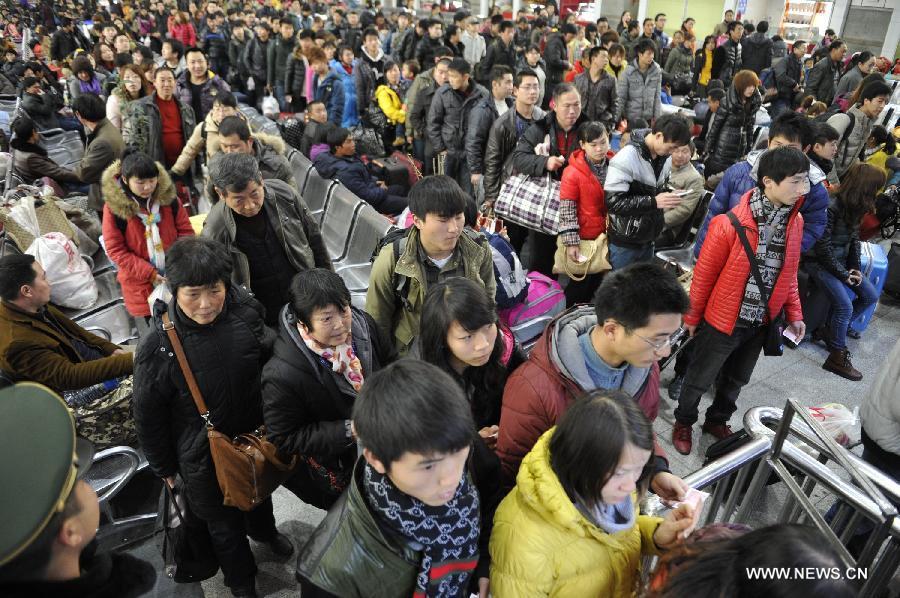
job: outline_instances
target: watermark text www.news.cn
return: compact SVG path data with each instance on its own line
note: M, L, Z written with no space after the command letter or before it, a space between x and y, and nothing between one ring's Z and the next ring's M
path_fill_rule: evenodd
M868 576L868 570L864 568L849 568L845 569L837 567L826 568L806 567L761 567L757 568L746 568L747 579L792 581L803 580L866 580Z

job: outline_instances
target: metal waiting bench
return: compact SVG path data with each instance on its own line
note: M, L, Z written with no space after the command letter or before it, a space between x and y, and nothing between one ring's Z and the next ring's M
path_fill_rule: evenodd
M349 249L348 244L359 213L366 203L354 194L342 184L338 183L331 193L320 227L326 248L334 263L345 258Z
M317 223L321 223L325 212L327 209L329 199L332 192L337 183L335 180L322 178L313 167L310 171L306 182L303 188L302 196Z

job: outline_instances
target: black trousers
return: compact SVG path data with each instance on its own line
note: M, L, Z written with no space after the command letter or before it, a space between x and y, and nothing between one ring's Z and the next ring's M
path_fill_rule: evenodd
M681 397L674 413L676 421L690 426L698 420L698 407L702 394L715 382L716 386L713 403L706 412L706 421L710 423L726 423L737 408L736 403L741 390L749 381L763 346L766 335L766 327L736 328L728 335L703 322L697 331L697 337L692 343L693 347L689 365L686 372Z
M606 272L600 272L593 274L589 274L581 281L570 279L568 284L565 288L564 292L566 299L566 308L570 307L576 304L592 303L594 294L601 283Z
M271 541L278 534L275 524L271 497L258 505L253 511L244 512L232 507L223 507L219 516L205 519L208 527L215 553L223 573L225 585L231 588L249 586L255 577L257 570L254 556L249 545L248 536L258 541L265 542Z

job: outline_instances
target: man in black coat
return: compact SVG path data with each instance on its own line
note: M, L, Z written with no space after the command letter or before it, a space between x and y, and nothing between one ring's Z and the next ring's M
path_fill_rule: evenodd
M352 410L360 389L349 381L355 379L352 366L349 376L335 371L331 363L324 360L323 347L331 348L332 356L338 348L347 346L359 360L359 386L364 385L365 379L397 358L390 341L383 337L371 316L350 304L350 293L339 275L323 268L297 273L291 283L289 301L280 314L273 356L263 369L262 380L263 411L268 437L285 455L301 455L302 463L285 486L308 504L327 510L340 495L349 480L357 455L357 447L350 425Z
M437 156L445 155L444 173L457 181L464 191L468 191L472 188L464 149L465 129L468 122L468 115L475 106L490 95L486 89L471 78L471 65L463 58L454 58L449 65L448 83L443 85L436 91L429 110L427 122L427 134Z
M511 21L503 21L499 27L499 32L497 37L487 48L486 54L479 67L479 82L486 87L490 87L493 67L497 65L503 65L509 67L514 73L516 66L516 51L513 43L513 39L515 34L514 26Z
M803 76L802 60L806 49L806 41L798 40L793 44L791 53L773 67L777 95L773 100L769 112L773 119L781 113L793 107L794 99L799 91Z
M143 338L136 353L133 407L139 439L153 473L174 487L176 473L184 480L187 501L195 514L207 524L214 551L224 574L224 582L235 596L255 596L256 564L246 536L266 544L277 554L286 558L294 551L291 542L276 530L271 497L248 513L224 505L207 439L207 427L189 388L164 325L164 314L170 318L209 413L209 425L231 438L255 430L262 424L261 370L270 353L275 334L263 322L263 308L248 292L231 284L232 260L226 248L209 237L184 237L167 251L166 277L174 298L167 304L159 300L153 307L152 331Z
M771 67L773 55L773 40L767 36L768 24L766 21L761 21L757 26L755 32L747 37L742 41L743 51L743 68L753 70L758 76L767 68Z
M513 107L514 101L511 96L513 91L513 70L504 65L495 65L491 72L491 92L490 97L480 101L469 114L466 134L465 147L466 159L470 174L470 178L473 189L478 189L484 173L484 165L485 151L489 134L494 121Z
M741 69L743 64L741 39L743 35L743 25L737 21L732 21L728 26L728 40L714 50L711 70L711 78L721 80L727 89L736 73Z
M564 74L573 67L568 61L568 44L577 34L577 26L567 23L561 27L559 32L549 36L545 47L544 58L547 67L546 86L542 108L548 107L556 85L564 80Z
M53 34L51 41L50 56L53 61L61 62L82 46L76 36L73 23L70 18L65 17L62 20L60 28Z

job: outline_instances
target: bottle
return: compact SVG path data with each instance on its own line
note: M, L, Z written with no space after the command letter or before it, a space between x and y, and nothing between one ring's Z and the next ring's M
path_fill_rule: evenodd
M110 392L118 387L121 379L115 378L80 389L76 390L63 392L63 398L69 407L76 408L86 406Z

